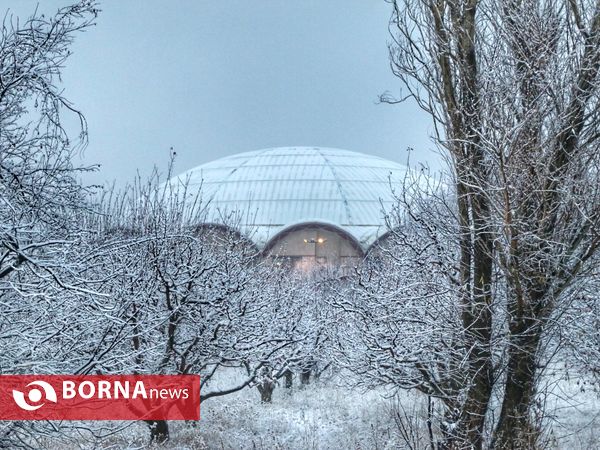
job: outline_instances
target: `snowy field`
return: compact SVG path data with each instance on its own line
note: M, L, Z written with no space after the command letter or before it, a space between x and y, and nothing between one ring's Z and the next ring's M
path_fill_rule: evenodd
M363 392L338 386L331 379L316 382L304 387L296 385L288 390L280 386L274 392L272 404L261 404L257 389L247 389L226 397L209 399L201 408L201 422L194 424L170 422L171 440L164 446L148 446L148 429L143 423L130 425L117 434L94 443L82 436L77 443L61 441L60 448L89 448L122 449L161 448L184 450L199 449L358 449L430 449L426 420L427 403L423 396L406 393L391 398L382 391ZM555 395L547 399L552 415L547 425L549 448L580 450L594 450L600 448L600 394L575 380L553 384ZM59 441L44 441L45 448L58 448Z

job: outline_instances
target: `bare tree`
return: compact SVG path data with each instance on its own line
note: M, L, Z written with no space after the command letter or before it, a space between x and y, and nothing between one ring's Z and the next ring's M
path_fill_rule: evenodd
M24 21L5 13L0 34L0 300L3 305L0 321L0 371L13 373L50 372L64 368L62 356L67 353L74 365L81 361L71 345L55 346L69 324L67 317L75 299L87 295L86 283L78 274L81 267L80 252L86 233L80 226L79 218L86 210L89 190L81 185L78 179L83 171L93 169L75 167L71 159L86 143L86 124L83 115L64 97L60 79L62 69L71 52L70 48L77 33L88 29L93 23L97 14L97 7L94 1L83 1L61 9L49 18L37 12ZM29 423L7 422L0 427L0 445L9 447L35 445L30 440L34 428L38 435L53 431L51 427ZM79 136L70 135L63 125L64 115L72 115L80 122Z
M253 244L236 230L236 213L224 218L224 223L207 225L206 204L202 198L202 190L189 191L186 183L162 182L157 172L151 179L137 182L120 195L109 196L102 201L102 214L98 220L99 238L111 251L99 253L100 270L110 267L108 276L103 277L102 291L117 302L109 309L115 313L114 322L125 324L127 340L121 340L120 350L111 350L121 356L100 369L112 372L199 374L201 381L201 401L231 394L249 386L269 361L291 344L292 338L280 324L289 322L285 303L277 299L277 290L269 288L277 278L274 271L259 257ZM149 423L152 441L163 442L170 438L166 421L153 421ZM233 380L221 376L228 371L244 375Z
M70 53L70 48L75 34L91 26L97 12L95 2L85 1L62 9L53 17L45 18L41 15L34 15L21 24L10 16L5 16L0 37L0 156L0 214L2 215L0 237L3 250L0 262L0 279L4 279L25 262L42 269L49 266L44 263L54 256L53 249L67 242L65 231L72 229L78 211L85 202L86 190L79 184L78 177L84 169L73 167L72 156L86 141L86 124L83 116L63 95L59 83L60 72ZM62 124L62 117L65 112L75 114L81 125L79 139L70 138Z
M330 285L339 282L339 271L328 268L317 268L309 272L294 272L279 261L266 262L269 264L270 276L263 285L263 294L269 296L278 313L273 316L272 326L279 335L287 337L289 344L273 354L268 363L268 370L262 370L260 378L254 383L259 390L263 402L270 402L272 393L279 379L285 378L285 388L291 388L293 384L293 374L297 373L302 384L308 384L311 376L315 379L330 365L332 356L331 351L332 336L336 330L335 311L332 307L332 298L339 294L339 290L329 289Z
M393 39L390 50L392 68L408 91L407 98L413 98L434 120L437 142L448 157L456 198L458 294L455 301L460 308L460 328L469 349L461 369L467 374L457 419L452 428L452 445L482 448L493 389L501 390L502 403L491 441L494 448L528 448L535 445L537 434L530 415L541 370L540 359L552 327L562 323L552 319L571 302L570 287L589 272L600 238L598 231L600 217L598 167L600 35L600 5L596 2L439 0L392 0L393 11L390 27ZM494 330L502 325L506 339L494 340ZM500 271L503 289L494 290L496 271ZM502 356L496 365L494 353Z
M472 344L462 330L462 317L460 305L455 300L461 293L456 258L459 253L459 246L456 238L458 226L454 223L455 209L451 198L446 197L443 191L436 196L432 184L426 197L418 198L406 182L397 206L388 216L389 231L369 253L351 281L335 300L336 304L345 314L338 327L337 334L339 349L336 360L337 364L351 370L354 382L360 387L386 386L395 389L415 389L439 402L444 406L436 424L437 436L450 441L464 400L464 388L469 382L469 375L464 369L464 362L468 359ZM425 188L425 182L421 182L419 189Z

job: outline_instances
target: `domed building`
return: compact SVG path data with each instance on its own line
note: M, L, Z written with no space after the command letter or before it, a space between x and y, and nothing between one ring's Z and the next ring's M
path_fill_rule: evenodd
M389 211L394 202L392 187L401 185L408 171L406 166L374 156L339 149L308 147L286 147L265 149L233 155L194 168L174 178L170 182L187 183L187 193L201 191L202 202L207 202L206 225L233 227L255 245L257 250L267 257L276 257L288 261L295 269L308 270L317 266L353 266L386 231L385 210ZM232 214L238 218L227 223Z

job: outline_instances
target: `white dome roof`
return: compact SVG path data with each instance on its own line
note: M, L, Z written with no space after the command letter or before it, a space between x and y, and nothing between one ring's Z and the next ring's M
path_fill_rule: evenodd
M202 201L210 201L207 221L220 222L221 218L232 212L241 212L242 220L239 231L248 236L259 248L263 248L271 238L286 228L303 223L320 222L340 228L355 238L362 248L366 249L386 230L383 210L389 210L393 203L390 181L397 186L404 178L408 170L406 166L374 156L339 149L307 147L284 147L266 149L238 154L213 161L190 170L176 177L172 181L188 182L188 192L194 192L195 188L202 188Z

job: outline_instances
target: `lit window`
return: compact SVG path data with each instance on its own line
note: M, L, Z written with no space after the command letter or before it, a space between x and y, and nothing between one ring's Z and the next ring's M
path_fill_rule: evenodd
M316 239L314 238L306 239L308 238L303 239L304 243L309 244L313 244L315 243L322 244L326 242L326 239L324 238L320 237Z

